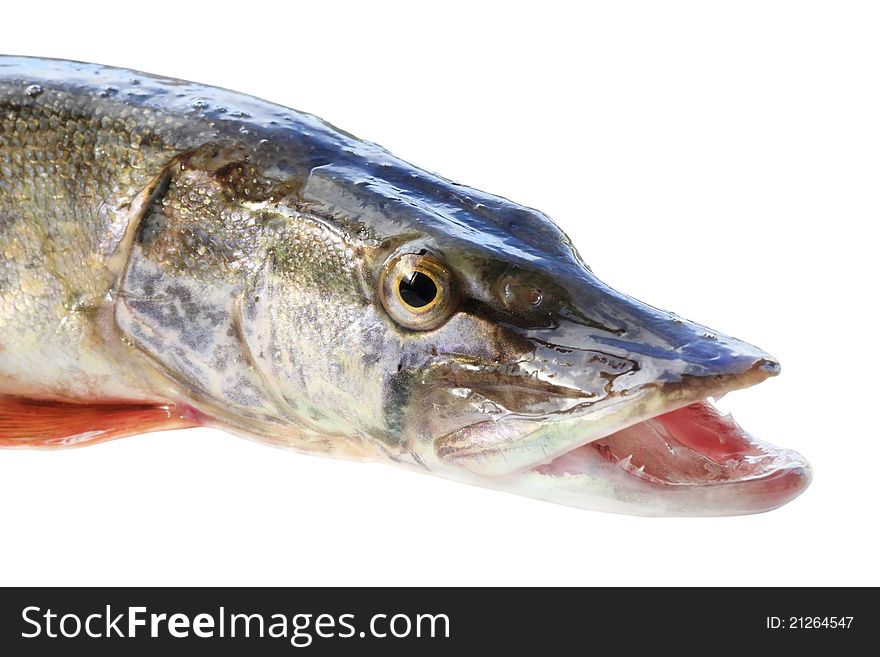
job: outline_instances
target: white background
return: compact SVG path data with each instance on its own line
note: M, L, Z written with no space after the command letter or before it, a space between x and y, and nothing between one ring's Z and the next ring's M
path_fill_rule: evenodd
M765 515L720 519L646 519L587 512L465 486L387 466L340 462L286 453L206 429L140 436L76 451L0 451L0 585L71 584L329 585L334 584L668 584L729 585L880 584L877 537L880 442L875 418L878 407L877 226L880 215L880 23L872 3L809 2L515 3L346 4L153 2L147 3L12 3L3 10L0 51L109 63L236 89L316 114L421 166L548 212L569 233L597 274L623 291L759 345L782 360L783 376L722 400L755 435L804 452L816 469L813 487L790 505Z

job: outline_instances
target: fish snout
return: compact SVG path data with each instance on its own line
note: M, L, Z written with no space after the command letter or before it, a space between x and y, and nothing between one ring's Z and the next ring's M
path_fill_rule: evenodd
M780 373L781 367L777 359L765 351L744 341L624 295L600 283L592 284L573 296L572 303L560 313L556 325L536 341L543 352L555 351L555 364L569 360L570 367L557 367L559 379L567 379L573 387L581 388L598 375L609 383L608 390L618 392L648 384L671 385L699 381L702 386L739 388L753 385Z

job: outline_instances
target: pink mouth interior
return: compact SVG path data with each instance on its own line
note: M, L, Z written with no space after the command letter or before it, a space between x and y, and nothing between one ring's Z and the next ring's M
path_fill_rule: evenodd
M722 416L709 402L698 402L677 410L646 420L570 451L537 468L538 473L553 475L583 473L586 465L595 460L597 454L606 461L617 465L629 474L656 485L672 486L717 484L760 480L766 484L770 479L777 483L772 487L781 489L808 483L806 462L795 452L778 448L753 438L728 416ZM787 474L796 475L788 482Z
M760 470L766 452L731 419L722 417L709 403L702 402L644 421L592 444L605 458L658 483L692 483L741 479ZM623 460L632 455L628 464Z

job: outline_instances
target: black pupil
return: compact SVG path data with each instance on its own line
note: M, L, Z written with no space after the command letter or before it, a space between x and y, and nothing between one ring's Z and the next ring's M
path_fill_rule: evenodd
M429 276L417 271L412 273L409 277L403 277L399 284L400 295L404 302L411 307L418 308L423 307L431 303L437 295L438 290L434 281Z

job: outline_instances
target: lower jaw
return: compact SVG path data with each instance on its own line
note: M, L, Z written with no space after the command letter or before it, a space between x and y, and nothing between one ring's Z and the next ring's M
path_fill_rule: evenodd
M643 515L728 515L763 512L781 506L804 491L811 481L811 467L800 454L759 441L744 431L730 417L722 417L708 402L700 402L642 422L572 450L526 472L526 478L541 483L532 485L537 497L590 508L603 505L591 499L590 491L599 490L592 480L606 480L604 494L612 498L613 511ZM541 495L540 485L556 492Z

